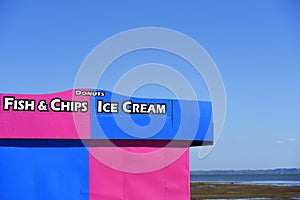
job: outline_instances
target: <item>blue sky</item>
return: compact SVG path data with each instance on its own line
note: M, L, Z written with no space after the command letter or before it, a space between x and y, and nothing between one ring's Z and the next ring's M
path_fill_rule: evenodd
M193 38L204 47L213 59L220 71L225 85L227 97L227 113L225 125L221 136L213 151L204 159L198 159L198 148L192 148L191 153L191 169L254 169L286 167L300 167L300 19L300 1L293 0L269 1L192 1L188 3L176 1L133 1L129 4L122 1L19 1L14 1L0 1L0 93L48 93L66 90L72 88L77 71L85 58L94 47L112 35L128 29L151 26L169 28L183 33Z

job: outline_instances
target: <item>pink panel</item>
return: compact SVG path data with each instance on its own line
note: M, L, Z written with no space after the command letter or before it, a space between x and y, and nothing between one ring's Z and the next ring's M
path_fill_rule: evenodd
M100 200L104 199L117 200L124 199L124 178L123 173L120 173L122 172L107 167L94 158L93 156L89 155L89 169L90 176L89 174L90 188L90 200Z
M190 182L189 163L189 151L186 147L184 152L177 160L166 167L151 172L137 173L121 172L105 165L96 159L90 154L89 158L90 174L90 200L116 199L129 200L173 200L190 200L190 190L189 186ZM153 151L153 148L145 147L131 147L126 149L127 151L140 152L146 152ZM140 164L143 165L143 163L128 162L128 160L124 160L122 165L136 165ZM178 152L177 148L171 149L169 147L168 151ZM101 147L97 147L101 152ZM161 154L166 154L163 150ZM114 147L104 147L107 148L116 148Z
M190 198L190 176L189 155L189 148L186 148L186 150L182 156L173 164L169 165L166 172L166 181L167 179L166 186L166 199L171 200L191 199Z
M34 99L37 105L40 100L46 100L47 103L49 103L51 99L58 97L64 100L72 100L73 89L65 92L51 94L33 95L25 95L0 94L0 138L67 138L72 139L79 138L74 121L73 116L74 112L54 112L50 108L48 112L43 111L43 112L35 110L36 111L12 111L12 109L8 110L3 110L3 105L2 105L4 96L12 96L16 99ZM76 113L76 117L80 123L78 127L80 130L82 138L89 138L90 130L90 116L89 111L85 113ZM76 100L87 101L89 104L90 98L88 97L84 97L76 97Z

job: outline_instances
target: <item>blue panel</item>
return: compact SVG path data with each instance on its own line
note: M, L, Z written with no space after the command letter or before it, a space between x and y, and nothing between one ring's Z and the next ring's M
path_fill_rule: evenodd
M131 98L109 92L104 92L107 94L103 97L91 97L91 139L138 139L161 140L177 140L200 141L206 141L213 142L212 106L210 102L202 101L175 100L159 99ZM122 102L130 100L134 103L143 103L166 104L166 114L127 114L122 111ZM98 106L98 101L107 102L118 102L119 113L99 113ZM136 126L132 126L132 124L136 124ZM158 125L152 125L156 123Z
M34 186L34 166L35 164L33 158L35 153L30 149L21 149L13 147L0 147L0 188L1 186L0 195L0 199L9 199L13 200L22 199L35 199Z
M207 141L213 141L213 132L212 111L212 107L210 102L204 101L195 101L183 100L177 101L179 100L174 100L173 104L173 133L178 135L178 139L181 140ZM180 125L184 126L183 132L177 133L178 129ZM190 124L196 126L196 134L193 128L188 126ZM185 112L184 116L181 116L182 108ZM184 123L188 123L189 124L182 125L183 121L183 117L185 121Z
M11 147L0 147L0 199L7 200L33 199L36 200L64 200L68 199L77 200L88 200L89 182L89 177L88 154L87 150L83 147L66 148L48 147L44 148L38 147L29 148Z

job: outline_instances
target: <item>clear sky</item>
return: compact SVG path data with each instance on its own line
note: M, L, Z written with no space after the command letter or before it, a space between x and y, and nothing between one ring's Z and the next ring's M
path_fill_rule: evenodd
M161 27L173 29L181 32L193 38L205 48L217 65L224 81L227 97L227 113L225 125L220 138L213 151L205 159L198 159L198 148L191 148L191 169L260 169L286 167L300 167L300 2L295 0L233 1L191 1L187 2L171 1L131 1L127 3L123 1L24 1L0 1L0 93L48 93L66 90L72 88L77 71L85 58L94 47L112 35L129 29L143 27Z

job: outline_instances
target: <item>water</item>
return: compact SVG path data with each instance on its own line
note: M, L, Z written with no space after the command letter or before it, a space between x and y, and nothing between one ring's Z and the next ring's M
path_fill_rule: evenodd
M300 174L191 174L191 182L217 182L232 183L253 184L265 184L269 185L290 186L300 186Z

